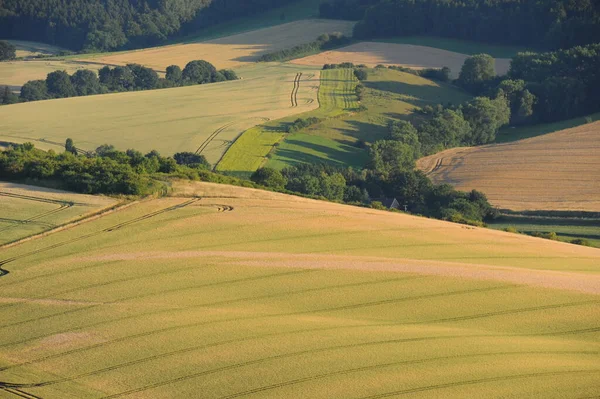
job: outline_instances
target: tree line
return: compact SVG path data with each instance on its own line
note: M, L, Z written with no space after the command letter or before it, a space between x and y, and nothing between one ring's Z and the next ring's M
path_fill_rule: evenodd
M382 198L396 198L402 206L406 205L409 211L413 213L455 222L476 225L483 225L483 221L491 219L497 216L496 210L490 205L484 194L475 190L468 192L461 192L446 184L435 185L421 172L416 170L411 166L399 168L390 174L383 174L376 170L368 168L360 171L323 164L300 164L280 171L266 167L258 169L250 178L256 183L277 190L285 190L334 201L363 206L374 206Z
M112 68L108 66L101 68L98 72L87 70L79 70L70 75L65 71L56 71L48 74L46 80L33 80L24 84L19 97L13 94L8 87L0 87L0 104L8 104L57 98L64 98L117 92L147 90L202 84L239 79L233 70L217 70L211 63L201 60L189 62L183 70L178 65L171 65L167 69L165 78L160 78L154 70L137 64L131 64Z
M371 38L412 35L429 35L491 43L517 45L525 45L541 48L555 49L600 42L600 9L597 0L488 0L484 1L476 0L326 0L321 4L320 11L322 17L359 20L354 31L355 38Z
M2 0L0 4L0 38L40 41L65 47L77 51L105 51L117 49L146 47L156 45L163 42L167 39L192 33L208 26L235 18L267 10L297 0L68 0Z
M112 194L141 195L151 193L153 185L152 177L157 174L195 179L199 179L199 174L210 170L210 165L203 156L192 153L178 153L171 157L163 157L155 150L144 155L136 150L119 151L110 145L102 145L94 151L78 155L81 151L77 150L72 140L67 138L64 152L44 151L35 148L33 144L29 143L11 145L7 150L0 152L0 179L12 181L23 181L35 184L50 185L63 189L86 194Z
M16 47L10 43L6 41L1 41L0 39L0 61L11 60L16 58Z
M295 46L289 49L283 49L276 52L265 54L260 57L259 61L263 62L284 61L309 55L328 50L351 43L351 38L349 38L340 33L324 34L320 35L315 41Z

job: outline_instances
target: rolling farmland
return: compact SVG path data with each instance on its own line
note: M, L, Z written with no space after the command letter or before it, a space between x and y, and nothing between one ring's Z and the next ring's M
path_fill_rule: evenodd
M288 136L275 151L267 166L277 168L303 163L316 163L325 162L342 166L363 167L368 160L367 151L355 145L358 139L370 143L388 136L388 122L395 119L415 119L414 111L425 105L452 103L456 104L466 101L470 98L466 93L451 86L406 73L387 69L376 68L368 70L368 79L362 82L364 88L361 103L366 108L356 112L348 112L344 115L334 118L329 118L315 125ZM359 103L351 104L351 109L356 109ZM357 97L353 94L348 95L355 101ZM341 103L341 97L332 97ZM320 97L322 106L326 100Z
M162 75L165 71L167 66L175 64L184 67L189 61L202 59L211 62L219 69L230 68L238 69L256 62L261 55L313 41L322 33L340 32L351 36L353 21L309 20L297 21L206 41L191 41L165 46L106 54L80 55L39 60L14 61L0 63L0 85L8 85L17 89L29 80L45 79L47 74L56 70L65 70L71 74L79 69L97 70L106 65L125 65L131 63L137 63L154 69Z
M164 73L167 66L174 64L184 67L189 61L203 59L215 65L218 69L227 68L237 68L256 61L262 55L313 41L320 35L324 33L340 32L350 36L354 22L327 20L302 20L225 37L201 42L184 43L167 46L117 53L109 55L95 55L91 58L87 57L79 58L83 61L91 61L103 64L125 65L131 63L138 63Z
M117 204L116 200L106 197L75 194L67 192L17 184L0 182L0 201L1 205L0 212L0 245L49 230L68 222L99 211Z
M600 309L599 250L421 218L316 201L262 191L203 183L174 185L176 197L144 201L94 221L1 252L2 268L10 273L0 278L0 392L44 398L162 398L193 397L201 386L202 398L236 398L327 397L380 398L407 395L422 398L503 396L588 397L598 396L599 350L597 317Z
M82 62L67 60L62 60L61 59L43 59L7 61L0 63L0 85L6 85L10 87L14 90L20 90L21 86L30 80L45 79L48 74L57 70L64 70L71 74L81 69L85 69L96 70L101 69L102 65L89 64Z
M240 176L247 176L260 167L265 161L267 156L272 150L274 145L278 143L285 137L288 124L293 122L296 117L279 120L249 129L231 146L217 166L217 170ZM338 116L356 109L358 104L354 90L358 82L354 76L351 69L320 70L320 86L311 86L314 90L318 89L318 109L298 116L302 117L316 117L321 118ZM291 97L292 107L296 107L300 104L308 102L315 104L309 100L298 100L298 95L292 90ZM302 76L298 77L301 88L303 87Z
M380 64L401 66L416 69L449 67L452 72L452 77L457 78L463 64L468 55L430 47L408 44L369 42L360 42L349 46L290 61L294 64L321 66L325 64L338 64L344 62L351 62L355 64L364 64L370 67ZM496 71L499 75L506 74L510 65L510 59L496 58Z
M477 189L485 193L492 204L498 207L515 211L530 210L547 210L600 211L600 158L597 151L600 147L600 121L574 128L515 142L468 148L455 148L419 160L417 166L428 174L433 181L439 183L449 183L461 190Z
M166 155L182 151L197 151L206 156L210 163L216 163L231 143L240 133L254 125L317 108L318 71L313 68L299 68L295 66L258 64L239 71L242 80L170 89L100 95L18 104L0 108L0 141L23 143L31 140L38 148L60 150L68 137L73 139L77 147L91 151L106 142L122 150L133 148L145 152L155 149ZM293 107L289 98L296 84L295 78L300 70L304 75L296 94L298 105Z

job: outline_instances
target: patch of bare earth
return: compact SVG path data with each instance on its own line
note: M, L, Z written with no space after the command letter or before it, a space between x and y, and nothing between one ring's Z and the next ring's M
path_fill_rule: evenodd
M417 164L418 168L425 172L435 183L449 183L461 190L477 189L485 193L492 204L501 208L518 211L525 210L553 210L600 211L600 157L597 153L600 149L600 121L567 130L510 143L468 148L455 148L420 159Z
M291 63L302 65L321 66L325 64L336 64L344 62L351 62L355 64L363 64L373 67L379 64L399 66L416 69L450 67L453 77L457 78L463 64L468 55L430 47L416 45L370 42L361 42L349 46L294 60ZM495 63L497 75L507 74L510 64L510 59L497 58Z

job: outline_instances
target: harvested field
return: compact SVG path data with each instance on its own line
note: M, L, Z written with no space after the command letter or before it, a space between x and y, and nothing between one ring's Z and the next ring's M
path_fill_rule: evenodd
M599 250L416 217L207 183L174 183L175 194L200 198L175 197L146 201L97 220L0 252L1 265L10 273L0 278L0 392L29 394L49 399L71 397L102 398L193 398L201 385L203 398L355 397L360 398L390 397L410 393L419 398L505 396L558 398L598 396L597 379L600 347L597 320L600 303Z
M111 94L17 104L0 108L0 141L19 142L32 141L38 148L61 150L67 137L72 138L79 149L92 150L107 142L122 150L133 148L145 152L155 149L166 155L182 151L197 151L206 156L210 163L216 163L241 132L257 124L317 108L318 71L308 68L259 64L240 70L241 80L203 85L169 89ZM290 94L294 88L294 79L298 72L305 72L296 96L299 100L297 108L290 105Z
M600 158L597 153L600 148L600 121L578 127L515 142L470 148L455 148L419 160L417 166L429 175L435 183L449 183L461 190L477 189L485 193L492 204L498 207L517 211L528 210L549 210L600 211Z
M463 64L468 55L435 48L408 44L383 43L375 42L361 42L349 46L291 61L291 64L321 66L325 64L338 64L344 62L351 62L355 64L364 64L370 67L380 64L401 66L416 69L449 67L452 72L452 77L457 78ZM496 71L499 75L506 74L510 65L510 59L496 58Z
M96 70L100 69L103 65L89 64L82 62L66 60L48 59L35 59L33 60L18 60L14 61L0 62L0 85L5 85L10 86L13 90L18 91L22 85L31 80L45 79L48 73L58 70L64 70L71 74L81 69L85 69Z
M219 69L228 68L238 68L249 63L254 62L262 55L313 41L321 34L325 33L340 32L350 36L354 22L327 20L303 20L203 42L177 44L173 45L119 53L105 56L82 57L81 60L96 62L102 64L110 64L125 65L131 63L141 64L159 71L165 71L167 66L175 64L184 67L189 61L201 59L211 62Z
M85 195L12 183L0 182L0 245L49 230L68 222L99 211L117 204L117 200L107 197Z

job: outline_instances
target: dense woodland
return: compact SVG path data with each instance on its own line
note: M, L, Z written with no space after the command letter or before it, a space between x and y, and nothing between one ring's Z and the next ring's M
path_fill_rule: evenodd
M375 38L410 35L431 35L491 43L534 46L536 48L566 48L578 45L600 42L600 1L596 0L462 0L325 0L320 8L321 17L361 20L355 29L355 37L360 38Z
M291 2L296 0L67 0L0 0L0 37L10 39L33 40L62 46L73 50L100 51L156 45L164 41L168 38L196 32L202 28L233 18L258 12Z

